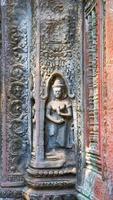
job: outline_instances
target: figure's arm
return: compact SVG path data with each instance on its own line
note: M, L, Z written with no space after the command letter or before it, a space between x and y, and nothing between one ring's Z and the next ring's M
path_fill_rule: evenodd
M56 119L52 116L51 115L51 108L47 108L46 115L47 119L48 119L54 123L59 124L64 123L64 119Z

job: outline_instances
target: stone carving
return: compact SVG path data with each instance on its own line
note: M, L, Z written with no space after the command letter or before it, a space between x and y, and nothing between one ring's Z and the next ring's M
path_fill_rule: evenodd
M65 181L65 179L46 181L48 180L43 181L45 180L40 181L37 179L32 179L27 177L26 180L30 185L31 186L33 187L31 188L38 189L43 189L41 188L46 189L55 189L53 188L62 189L67 189L74 188L75 186L75 180L73 179L69 179L71 180L67 179Z
M16 119L14 120L13 121L11 125L11 129L14 135L15 134L16 134L21 137L25 135L27 131L28 127L27 126L27 122L23 120Z
M83 110L82 103L82 52L82 36L81 38L83 3L85 6L85 17L87 21L88 33L88 52L89 62L87 66L88 88L88 122L90 127L89 134L89 145L91 148L87 157L87 162L100 168L100 162L97 150L98 144L98 85L98 75L96 59L96 44L97 40L96 29L96 19L95 0L88 1L62 0L2 0L2 17L0 9L0 103L3 107L3 113L0 112L0 132L4 131L0 137L1 141L0 148L0 170L2 165L3 176L3 183L0 179L1 188L0 193L0 198L11 199L19 199L54 200L76 200L75 192L76 180L80 179L81 172L83 165L82 155L84 143L82 124L82 116ZM25 183L23 175L29 161L28 156L31 154L32 159L27 172ZM24 183L30 187L29 191L27 187L27 196L22 197L22 191L24 187ZM31 75L31 86L29 84L29 78ZM3 48L1 57L1 45ZM40 195L40 189L42 189L42 193ZM32 15L32 24L30 18ZM1 19L3 23L1 28ZM1 61L2 56L3 66ZM32 61L29 63L29 58ZM3 34L1 36L1 29Z
M13 82L11 86L11 91L10 91L12 95L16 97L17 98L21 98L23 94L24 86L25 85L21 82Z
M40 94L42 98L47 96L46 85L48 80L55 71L60 71L63 75L67 81L69 91L68 93L70 97L76 97L75 104L73 105L75 118L77 118L76 122L77 122L74 126L74 131L76 128L77 135L76 133L77 149L78 153L76 157L78 166L77 168L79 172L78 178L80 179L80 176L82 168L82 157L81 152L83 152L83 147L81 139L81 134L84 132L81 130L82 118L81 114L82 106L81 96L82 90L81 83L82 78L82 74L81 72L82 68L80 63L81 57L80 58L81 46L81 34L82 18L80 14L82 11L82 1L79 2L79 6L76 1L65 1L65 4L62 0L56 1L51 1L51 6L49 1L44 0L40 2L40 14L41 18L40 23L40 57L39 61L40 65L40 74L41 78ZM63 7L60 12L60 6ZM74 100L73 103L74 104Z
M35 170L32 169L28 170L30 169L26 170L30 173L32 173L32 176L35 177L35 176L40 177L50 177L48 176L52 175L52 177L57 177L55 176L60 177L66 175L75 175L76 173L76 167L65 167L67 168L59 169L39 169L35 171Z
M15 65L13 65L13 69L11 71L11 78L15 80L21 80L24 75L23 65L19 63Z
M2 34L3 32L2 39L2 65L0 65L0 75L1 73L1 67L2 69L3 80L2 85L3 91L0 90L3 95L3 100L2 98L3 105L2 112L3 110L2 124L3 122L1 139L2 147L1 158L2 156L2 172L3 182L1 181L2 188L6 187L4 188L23 186L24 180L23 174L27 165L29 157L30 151L29 141L28 136L28 99L29 99L28 94L28 88L29 88L28 84L29 69L28 65L29 61L28 56L28 42L29 38L27 20L28 22L27 9L28 3L18 1L18 0L14 1L14 0L10 1L8 0L2 8L2 17L0 17L0 22L2 18ZM17 199L21 198L21 195L18 196L18 193L22 193L22 188L14 193L13 189L6 190L6 194L4 194L4 198L8 198L8 191L11 191L9 197ZM0 198L2 198L2 191L0 191ZM1 86L1 78L0 80L0 88ZM24 20L19 20L22 18ZM1 16L1 9L0 14ZM0 115L1 118L1 112ZM1 131L1 125L0 128Z
M10 198L10 200L14 199L18 200L22 200L22 191L17 189L14 189L8 188L6 189L0 189L0 198L2 199L9 200Z
M88 47L88 63L86 63L87 67L86 78L87 76L87 88L88 92L87 99L87 103L88 111L85 112L87 112L88 124L87 122L89 133L89 149L87 149L87 162L90 166L91 164L95 170L101 169L101 164L99 152L99 121L98 117L99 101L98 96L99 98L99 92L98 73L97 54L97 18L96 1L91 2L89 1L88 1L85 6L85 13L86 17L85 20L87 21L88 33L87 43ZM94 160L95 157L95 162Z
M44 199L43 195L39 195L40 188L49 191L49 195L46 195L46 199L65 199L74 198L70 194L75 187L76 181L76 171L77 161L79 164L79 170L82 164L81 159L81 146L77 144L81 144L81 104L80 100L81 96L80 56L80 38L81 16L78 16L78 3L75 1L48 1L43 0L39 1L33 2L32 15L32 33L31 56L31 99L32 127L31 144L32 148L31 161L27 170L27 174L25 175L25 179L28 185L24 192L25 200L29 196L30 199ZM57 189L65 189L68 195L59 195ZM55 191L56 195L51 196L51 190ZM27 194L28 188L32 188L31 192ZM75 20L78 19L79 23ZM57 92L59 93L57 97ZM35 190L37 194L35 195Z
M81 155L82 151L81 130L81 112L82 108L81 93L81 72L80 61L81 59L80 54L81 50L80 45L81 20L82 16L77 13L81 13L82 4L75 1L66 0L65 2L62 0L55 1L44 0L33 2L32 15L32 33L31 56L31 100L32 126L31 124L32 132L31 139L32 157L25 178L29 188L35 189L37 194L32 196L32 191L28 194L29 198L34 199L38 198L43 199L44 197L39 195L38 190L41 188L54 190L57 194L52 198L67 199L72 197L68 196L69 192L75 188L76 176L77 172L81 173L82 165ZM65 189L67 193L64 198L56 192L57 188ZM70 167L75 170L70 171ZM24 192L25 195L27 193L27 189ZM47 198L51 198L50 193ZM54 180L51 178L54 177Z
M71 94L76 93L75 83L74 85L71 80L74 80L74 76L76 73L76 68L78 64L77 62L78 58L76 58L78 50L78 44L79 44L76 40L75 36L76 26L75 20L77 13L77 7L76 2L72 1L73 2L67 1L65 3L61 0L62 1L52 1L51 5L50 2L43 0L41 3L40 7L41 11L40 15L42 16L40 34L41 40L40 60L41 68L41 94L45 94L44 88L45 89L46 82L52 73L56 70L60 70L64 74L67 79L70 92ZM60 7L60 6L64 9L60 12L57 18L55 16L51 10L55 7ZM45 14L46 18L42 15L45 9ZM52 19L51 21L50 17L51 15ZM75 42L77 44L74 46Z
M28 86L27 79L27 75L28 71L27 66L27 52L28 54L27 45L27 33L27 22L20 23L19 19L17 18L16 20L12 21L11 26L9 27L12 56L12 67L10 71L10 77L11 83L9 91L10 101L9 107L10 113L11 122L10 131L10 135L9 139L10 143L10 150L11 156L9 156L9 162L11 166L9 166L9 169L14 172L21 172L25 170L25 166L27 161L28 154L27 156L28 148L27 149L28 141L27 136L26 134L28 129L27 120L27 111L28 113L27 106L28 97L27 90ZM12 12L13 13L11 9L9 9L8 15L9 14L13 17L15 16L16 12L18 12L17 2L13 4L14 11L15 11L13 16ZM23 11L25 15L25 8L23 8ZM24 159L26 153L26 158L23 162L23 160ZM18 30L18 35L17 33Z
M23 182L23 174L27 165L29 153L29 149L31 148L33 160L31 162L29 168L28 176L30 175L29 179L25 178L31 187L34 187L33 182L36 183L36 188L65 188L68 194L63 196L55 193L51 198L54 199L66 199L73 198L68 191L75 188L75 179L77 162L81 163L81 147L79 143L81 144L81 128L80 130L81 122L80 109L81 104L80 100L81 96L80 57L80 32L79 27L81 27L81 18L78 14L79 5L77 1L50 0L34 1L32 3L32 22L30 25L30 9L29 11L30 5L26 0L8 0L3 11L5 24L4 29L4 37L6 37L5 54L4 76L4 80L7 81L7 88L5 88L6 96L6 101L4 102L6 113L4 126L3 141L4 145L3 152L7 150L7 155L2 154L3 161L5 178L8 184L12 186L22 186ZM30 92L29 79L29 71L33 76L33 85L31 82L31 90ZM35 146L35 142L40 143L40 154L37 153L39 146ZM44 157L41 157L41 152L44 148ZM35 170L37 171L34 178L33 174ZM30 26L32 26L32 33L30 33ZM29 116L30 112L32 116L32 121ZM50 181L52 176L54 176L54 180ZM29 66L29 58L32 60ZM37 85L36 81L37 77L39 81ZM39 48L39 56L38 54L37 48ZM39 71L38 76L36 71ZM38 119L40 124L37 124ZM47 89L47 83L48 85L48 92ZM28 137L31 141L29 142ZM30 36L32 37L30 41ZM42 194L42 199L44 198Z
M65 84L63 78L59 76L56 76L53 81L53 83L50 82L51 85L52 83L52 87L50 88L50 92L46 106L46 113L45 120L46 126L45 130L46 150L46 158L49 159L54 160L56 159L54 158L59 159L60 156L65 158L65 149L70 148L74 145L74 136L73 132L71 128L73 115L72 110L72 105L67 93L67 89Z
M30 200L77 200L76 195L72 194L62 195L42 195L40 194L37 198L37 194L35 197L35 195L31 195L30 198ZM26 196L25 194L24 199L27 200L27 195Z

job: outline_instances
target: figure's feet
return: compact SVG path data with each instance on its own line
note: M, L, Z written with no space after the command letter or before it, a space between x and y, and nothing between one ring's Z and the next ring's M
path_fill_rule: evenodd
M46 154L46 158L49 160L56 160L56 151L57 150L53 149L47 153Z
M46 154L47 156L51 155L55 155L56 151L57 150L53 149L47 153Z
M65 152L62 150L58 150L52 149L50 152L46 153L46 159L49 160L65 160Z

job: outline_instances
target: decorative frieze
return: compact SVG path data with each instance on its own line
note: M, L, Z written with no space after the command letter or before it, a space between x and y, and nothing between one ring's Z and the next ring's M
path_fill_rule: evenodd
M23 185L24 181L23 174L27 165L29 156L30 150L28 135L28 114L29 90L28 92L29 84L28 78L29 76L29 70L28 66L29 60L28 53L29 31L28 24L29 18L27 13L28 11L27 3L24 1L17 1L19 0L13 1L7 0L2 8L2 24L3 22L2 28L3 38L2 36L3 43L2 62L2 66L4 66L3 75L4 97L5 101L3 103L3 109L5 112L3 119L2 134L2 165L3 169L2 171L3 179L8 183L2 183L2 186L9 187L12 185L19 186Z
M46 194L44 195L40 194L37 198L37 194L31 194L30 196L30 200L41 200L39 199L48 200L71 200L69 199L73 200L77 200L76 195L72 194L68 194L66 195L67 194L59 195L55 194L57 195L50 195ZM27 194L24 198L26 199L27 198Z
M86 73L85 79L87 79L86 86L86 90L87 94L86 101L87 106L86 110L87 114L87 126L86 124L87 134L88 148L86 149L87 155L86 160L87 164L93 166L93 169L98 171L99 170L100 172L101 166L100 156L99 147L99 133L99 106L99 71L97 59L98 59L97 54L97 27L97 7L96 0L92 3L88 1L85 6L85 30L87 34L86 43L87 48L86 55L85 72L86 70L85 75Z

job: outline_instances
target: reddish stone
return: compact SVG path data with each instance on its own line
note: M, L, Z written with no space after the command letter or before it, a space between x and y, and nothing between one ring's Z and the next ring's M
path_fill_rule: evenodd
M102 200L110 200L110 198L108 194L108 191L106 191L106 183L104 182L103 184L103 180L102 182L101 178L97 178L95 182L94 191L94 193L95 199Z
M104 172L106 180L106 187L109 191L110 198L107 197L103 199L107 199L112 200L113 198L113 36L112 38L113 32L113 1L111 0L107 0L106 3L106 21L105 25L106 35L105 42L106 48L105 57L104 76L103 87L106 91L107 97L105 94L103 97L103 114L104 112L103 119L103 134L104 132L103 139L103 144L104 154L106 162L106 169L107 167L106 173ZM97 186L101 188L101 187L100 183L98 186ZM104 171L106 170L103 167ZM104 188L104 190L103 193L105 190Z

